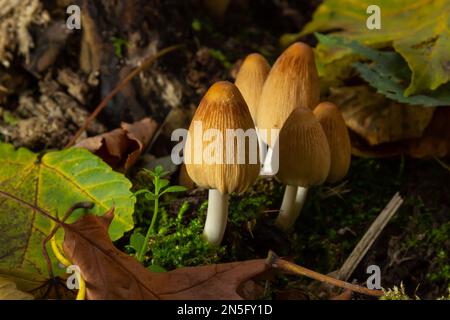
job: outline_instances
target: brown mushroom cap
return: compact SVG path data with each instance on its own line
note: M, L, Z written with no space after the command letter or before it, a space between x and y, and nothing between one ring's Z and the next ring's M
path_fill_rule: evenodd
M266 59L261 55L257 53L254 53L247 56L242 64L236 77L235 84L239 89L245 100L249 108L252 118L256 124L256 110L258 106L263 86L268 74L270 70L270 66Z
M320 92L318 75L315 64L313 50L306 44L299 42L293 44L284 51L277 60L270 71L263 87L257 112L257 123L258 129L264 129L269 130L273 128L281 129L284 123L294 109L298 107L312 110L319 102ZM263 141L272 146L274 142L263 136Z
M221 193L226 194L233 192L242 193L255 181L259 174L260 166L258 158L256 158L256 163L250 163L249 158L249 152L252 152L254 156L258 157L258 147L255 128L249 111L244 99L236 86L230 82L222 81L214 84L207 92L201 101L195 113L190 126L185 148L185 154L190 153L191 161L186 163L186 168L189 175L196 184L202 187L212 189L218 189ZM223 139L221 156L223 160L222 164L214 163L208 163L202 159L201 163L195 163L193 157L197 154L203 154L212 141L201 137L196 137L194 131L195 121L201 121L202 127L202 136L205 131L209 129L217 129L221 134ZM250 146L250 138L245 138L245 163L238 163L236 155L234 158L235 162L230 164L226 163L227 153L231 155L231 148L227 148L226 135L226 129L242 129L244 132L249 129L253 129L252 137L256 145ZM234 140L234 155L238 149L236 140Z
M314 113L317 119L321 125L327 137L330 149L331 162L330 171L326 181L332 183L341 180L347 173L349 169L351 160L351 145L348 130L342 115L337 106L330 102L322 102L315 108Z
M305 108L296 108L288 118L280 132L279 138L277 144L279 147L279 170L277 174L278 179L286 185L299 186L307 188L313 185L318 185L323 183L326 179L328 175L330 167L330 152L326 136L320 124L316 119L312 111Z

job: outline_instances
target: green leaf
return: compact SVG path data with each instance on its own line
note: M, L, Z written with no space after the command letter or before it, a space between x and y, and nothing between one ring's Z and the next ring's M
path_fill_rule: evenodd
M148 194L146 193L153 195L154 197L154 193L150 191L147 189L141 189L133 193L134 196L137 196L143 194Z
M145 241L145 236L140 233L135 231L131 236L130 239L130 245L136 252L140 252L141 249Z
M156 199L158 197L155 194L149 191L146 193L145 194L145 198L148 200L152 201Z
M159 190L160 190L167 186L170 182L169 180L165 179L159 179L159 184L158 182Z
M182 186L171 186L169 187L162 192L161 191L161 195L165 193L169 193L182 192L187 190L187 188Z
M372 63L355 62L351 64L363 79L365 80L380 93L392 100L412 105L435 106L441 106L450 105L450 83L445 85L434 91L426 95L417 95L405 96L406 85L411 74L407 64L401 56L397 52L384 51L380 51L364 46L356 41L349 40L342 37L334 36L328 36L320 34L315 35L323 46L329 48L333 47L337 51L350 53L363 59L369 59Z
M314 32L333 31L334 34L353 40L374 48L380 48L393 47L403 58L411 69L412 73L409 85L404 92L406 96L434 90L450 80L450 1L446 0L376 0L325 0L318 8L314 14L313 18L297 36L297 38ZM368 5L377 4L381 10L381 30L369 30L366 26L366 21L369 16L366 12ZM326 55L329 63L337 60L347 54L344 50L328 50ZM326 50L319 46L318 50Z
M112 239L116 240L133 227L133 220L132 216L135 199L130 191L131 183L122 174L115 172L99 158L85 149L73 148L61 151L48 152L40 159L37 154L23 148L16 150L11 144L0 143L0 157L2 165L0 167L0 190L46 211L55 217L62 217L67 210L76 203L86 201L96 204L90 212L97 215L102 215L111 207L115 206L115 216L109 228L109 233ZM47 266L42 253L42 242L49 233L53 227L52 221L41 213L31 209L19 201L10 199L0 194L0 270L25 272L33 274L47 275ZM71 223L80 217L84 212L78 209L66 222ZM57 243L62 244L63 230L57 232ZM64 272L56 265L56 260L52 259L54 272ZM53 259L52 252L49 245L48 250Z
M163 272L167 272L167 270L161 266L156 264L153 264L149 266L146 268L152 272L162 273Z

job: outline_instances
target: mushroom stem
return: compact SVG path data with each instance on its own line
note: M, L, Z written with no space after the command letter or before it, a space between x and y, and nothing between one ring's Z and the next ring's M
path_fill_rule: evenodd
M285 191L282 203L279 214L274 224L280 229L284 231L291 229L298 217L303 206L304 205L308 190L308 188L292 186L293 185L287 185Z
M264 170L264 162L266 158L267 152L267 147L261 137L258 129L256 128L257 137L258 141L258 146L260 163L262 163L261 171L260 174L263 174Z
M261 175L272 176L275 174L272 164L273 156L273 151L272 147L268 146L266 155L263 161L263 166L262 168Z
M203 234L206 240L210 243L214 245L220 245L223 238L227 222L228 210L228 194L223 194L216 189L210 189L208 196L208 204L207 215L204 229Z

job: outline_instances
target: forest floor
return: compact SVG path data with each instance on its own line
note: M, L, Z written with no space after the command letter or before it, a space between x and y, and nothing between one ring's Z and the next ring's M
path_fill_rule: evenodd
M147 160L168 156L174 143L169 140L173 128L186 127L201 97L212 83L219 80L232 80L242 59L251 52L260 52L273 62L280 51L278 40L282 34L298 31L308 21L319 1L266 1L233 3L222 21L213 21L203 10L175 1L162 6L159 1L150 1L152 5L139 1L131 1L123 8L108 6L109 0L88 13L94 22L85 33L100 36L100 45L86 53L82 43L89 42L78 30L61 40L49 39L51 32L39 32L39 28L31 28L36 43L28 61L18 54L12 58L10 68L0 67L0 106L0 140L37 151L63 147L104 95L128 72L135 61L169 45L183 44L185 48L161 59L113 100L87 132L92 135L117 127L120 121L134 122L146 115L154 118L163 128L155 142L129 175L133 181L139 181L139 169L148 165ZM370 225L396 192L400 192L404 203L370 249L350 279L363 284L368 277L366 267L373 264L380 266L382 287L390 288L403 282L408 293L428 300L446 295L450 282L450 172L435 160L416 160L405 156L386 159L353 158L348 178L337 185L326 185L312 189L293 233L288 236L278 232L271 226L281 203L283 188L277 181L261 179L251 191L231 199L230 218L223 249L212 258L186 257L178 264L163 255L171 255L170 251L160 250L159 263L168 269L181 265L253 259L266 256L269 249L301 265L325 274L338 270ZM268 294L274 299L299 299L320 298L320 290L314 290L308 281L285 277L273 284ZM162 204L169 217L176 215L186 200L190 205L185 214L190 218L195 217L206 198L206 191L194 190L181 197ZM55 22L65 16L63 3L48 1L44 6ZM144 215L149 211L144 202L137 207L137 215ZM128 236L116 244L126 250ZM308 37L302 40L314 45L314 37ZM174 175L173 182L179 183ZM93 71L100 70L100 76Z

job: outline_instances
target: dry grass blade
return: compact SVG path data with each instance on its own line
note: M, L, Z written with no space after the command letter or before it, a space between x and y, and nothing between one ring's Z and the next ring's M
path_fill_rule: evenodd
M387 205L378 216L356 246L353 251L344 263L338 273L338 278L343 280L347 280L351 275L374 242L378 237L387 224L396 212L403 202L403 200L397 192L392 198Z

